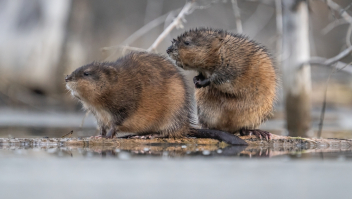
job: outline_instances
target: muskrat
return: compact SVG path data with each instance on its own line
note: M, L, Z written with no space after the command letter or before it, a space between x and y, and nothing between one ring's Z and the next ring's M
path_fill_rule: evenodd
M81 67L77 69L65 78L67 88L73 96L80 100L84 108L92 112L96 118L100 131L100 136L108 138L113 138L117 132L129 132L137 135L150 134L156 134L160 137L182 138L188 135L195 137L204 137L217 139L231 144L244 145L248 145L245 141L234 135L226 132L197 128L196 112L192 105L192 94L181 71L167 58L160 55L144 52L133 52L113 62L95 62Z
M252 133L260 138L270 138L270 133L256 128L272 114L274 102L276 98L277 76L272 57L266 48L258 43L242 35L237 34L233 34L223 30L216 30L208 28L202 28L187 31L172 41L172 45L166 50L170 57L176 61L176 65L184 69L198 71L199 75L195 76L193 80L196 88L196 100L197 104L199 121L203 128L216 129L233 133L239 132L242 135L247 135Z

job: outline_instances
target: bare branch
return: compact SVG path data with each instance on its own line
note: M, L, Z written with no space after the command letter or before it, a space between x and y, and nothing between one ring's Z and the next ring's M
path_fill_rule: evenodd
M349 9L352 5L352 3L350 3L347 7L342 10L345 11Z
M341 52L337 55L336 56L329 59L324 62L324 64L329 65L333 64L340 60L352 52L352 46L350 46L350 47Z
M197 5L195 4L195 0L191 0L193 1L186 3L184 7L179 9L173 10L157 18L145 25L141 28L135 32L119 45L115 46L107 47L105 47L101 49L102 51L122 49L123 55L126 49L131 50L146 51L150 51L155 50L162 40L163 40L169 35L170 31L174 28L182 27L182 21L184 22L185 21L184 16L190 14L196 9L204 9L208 8L213 4L218 2L220 0L214 0L207 4L202 6L203 5ZM128 47L130 44L151 30L165 21L169 17L170 17L173 12L180 12L174 21L171 23L166 27L164 27L164 31L162 33L153 44L153 45L146 50L139 48ZM115 53L113 53L106 59L109 59Z
M323 128L325 113L326 106L327 94L329 84L331 77L337 70L336 64L335 63L334 67L329 74L326 84L325 88L324 95L323 103L320 117L319 128L317 137L320 138L321 138Z
M128 49L126 50L141 51L146 51L146 49L145 49L134 47L119 45L118 46L106 47L101 48L100 50L102 51L106 51L114 49L121 49L125 50Z
M236 23L237 33L242 34L243 32L241 18L240 13L240 9L239 11L237 0L231 0L234 14L235 16Z
M352 24L350 24L350 25L347 32L346 37L346 43L348 47L351 47L352 46L351 41L352 28Z
M123 45L128 45L135 41L135 40L139 38L157 26L163 23L169 14L173 12L177 12L181 10L181 8L174 10L167 13L153 20L145 25L141 28L135 32L124 41L120 44Z
M351 61L349 64L344 64L346 65L338 69L338 63L337 61L335 65L334 63L334 67L330 73L327 80L326 85L324 96L323 104L321 113L319 126L318 135L317 137L320 138L322 133L323 126L325 113L326 106L327 92L330 80L332 75L337 71L344 70L346 67L351 65L352 63Z
M277 39L276 48L277 60L280 65L281 65L282 59L282 44L283 26L282 8L282 4L281 0L275 0L276 14L276 23Z
M338 68L338 71L341 71L346 72L352 74L352 67L346 67L351 65L352 64L347 64L343 62L339 61L335 63L337 68ZM324 61L327 59L320 57L313 57L308 63L312 65L316 65L330 67L333 65L328 65L324 64Z
M139 51L143 52L147 50L145 49L134 47L127 46L117 45L119 46L106 47L99 49L103 52L111 50L115 50L122 49L122 55L125 55L126 51L126 50L135 51ZM115 53L111 53L107 58L104 59L107 61L108 61L112 59L114 57Z
M131 35L119 45L107 47L104 47L100 50L104 51L116 49L120 49L122 45L123 46L127 46L129 45L139 38L144 35L151 30L164 22L168 15L173 12L177 12L182 9L180 7L179 9L171 11L151 21L135 32Z
M314 57L310 59L311 60L307 62L302 64L302 67L305 64L309 64L326 65L330 65L334 64L342 59L348 55L352 52L352 46L350 46L350 47L344 50L337 55L333 57L328 59L319 57Z
M344 19L338 19L330 23L324 28L322 29L321 34L325 35L331 31L333 29L338 26L343 25L349 23Z
M347 64L343 63L345 64L343 67L339 68L339 62L337 62L336 67L338 71L343 70L348 66L351 66L352 62L351 62ZM351 72L352 74L352 69Z
M270 22L270 20L274 14L274 12L275 10L271 7L265 5L259 4L257 8L253 14L247 19L243 25L243 29L246 30L246 34L251 38L255 38L258 33Z
M272 6L271 5L273 4L274 0L245 0L248 2L257 2L263 4Z
M329 7L330 8L338 12L347 22L351 24L349 28L348 32L346 36L346 42L348 47L352 46L351 45L351 40L350 42L352 30L352 18L346 11L346 9L341 8L338 4L331 0L326 0L326 2Z
M154 51L164 38L176 27L182 25L182 21L185 15L191 14L190 13L191 9L195 2L193 1L189 2L187 2L180 12L179 14L174 20L159 36L156 40L147 50L148 51Z

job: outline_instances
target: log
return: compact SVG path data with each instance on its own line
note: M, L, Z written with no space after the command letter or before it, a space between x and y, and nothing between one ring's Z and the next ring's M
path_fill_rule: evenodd
M182 139L161 138L149 139L123 139L119 138L109 139L73 138L0 138L0 149L42 148L44 149L53 148L58 148L66 150L77 150L84 149L88 151L97 152L123 150L135 153L163 154L164 151L178 156L188 154L191 152L216 153L221 153L231 155L264 156L269 156L269 157L297 152L303 153L320 152L352 151L352 139L324 139L306 138L272 135L272 139L268 141L259 139L254 136L239 136L249 144L248 146L230 146L226 143L211 139L182 138Z

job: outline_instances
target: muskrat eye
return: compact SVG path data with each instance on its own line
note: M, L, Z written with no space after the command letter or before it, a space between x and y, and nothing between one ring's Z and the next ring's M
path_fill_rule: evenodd
M84 72L83 75L85 76L89 76L89 73L88 72Z
M191 43L187 41L184 41L185 46L186 45L189 45Z

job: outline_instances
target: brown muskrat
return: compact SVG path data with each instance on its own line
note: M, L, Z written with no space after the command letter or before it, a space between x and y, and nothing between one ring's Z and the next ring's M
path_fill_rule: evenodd
M192 95L184 77L180 70L167 58L157 54L142 52L133 52L113 62L95 62L81 67L77 69L65 78L66 82L66 86L73 96L80 100L84 108L92 112L96 118L100 129L100 133L102 137L112 138L118 132L129 132L137 135L150 134L156 134L160 137L182 138L188 135L193 137L212 138L224 141L230 144L247 145L245 141L232 134L221 131L197 128L197 121L195 113L195 108L192 102Z
M215 30L208 28L202 28L191 30L184 33L172 41L172 45L166 50L170 57L176 61L176 65L187 70L194 70L199 72L198 76L193 78L196 89L196 99L198 111L199 122L203 128L216 129L233 133L240 132L241 135L255 134L259 138L265 137L270 139L270 133L256 128L272 114L276 95L277 77L272 58L265 47L252 40L242 35L229 33L223 30Z

